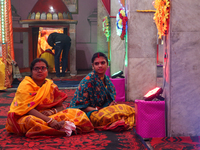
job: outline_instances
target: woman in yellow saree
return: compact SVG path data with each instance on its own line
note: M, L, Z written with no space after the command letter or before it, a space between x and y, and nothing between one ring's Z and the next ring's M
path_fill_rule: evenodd
M45 59L40 58L36 58L31 64L30 68L31 72L31 77L26 76L19 86L10 107L10 111L8 113L6 125L6 130L10 133L14 133L19 135L23 135L30 138L35 138L43 136L62 136L71 135L73 131L77 133L85 133L90 132L94 130L94 128L86 114L82 111L78 109L70 109L64 110L62 103L68 96L64 93L60 92L57 86L53 82L53 81L46 78L48 74L47 67L48 69L48 64Z
M75 93L73 98L70 103L70 107L73 108L78 108L82 110L87 113L88 116L96 129L101 130L108 130L117 131L128 130L134 127L134 122L135 110L131 107L125 104L118 104L115 102L115 98L116 94L115 88L108 76L105 75L108 65L108 60L106 55L100 52L98 52L93 55L92 59L92 63L93 71L88 74L80 83Z

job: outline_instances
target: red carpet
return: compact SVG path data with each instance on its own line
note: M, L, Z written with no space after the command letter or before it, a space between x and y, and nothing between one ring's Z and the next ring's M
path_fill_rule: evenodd
M153 150L200 150L200 138L199 136L195 136L193 137L172 137L158 138L154 138L150 139L151 146L155 149Z
M140 139L137 136L133 130L120 133L116 133L107 131L96 131L92 133L79 135L73 135L69 137L60 137L54 138L52 137L36 139L29 139L24 137L20 137L15 135L8 134L5 130L6 129L0 129L0 149L9 149L9 148L14 150L29 149L39 150L46 149L52 150L59 149L63 149L72 150L76 149L89 150L93 149L97 150L108 149L116 150L120 149L127 150L131 149L132 150L143 150L147 149Z
M72 150L76 149L87 150L95 149L98 150L105 150L103 149L110 150L144 150L149 149L143 139L136 133L134 129L127 131L119 133L120 132L102 131L94 131L96 132L80 135L73 135L69 137L51 137L35 139L29 139L25 137L20 137L12 134L8 134L5 129L5 125L6 121L7 113L9 110L10 103L12 102L15 92L8 91L6 92L0 91L0 145L0 149L6 149L19 150L23 149L32 150L42 150L46 149L51 150L63 149ZM61 91L67 93L68 97L67 101L63 103L65 107L66 107L73 96L75 89L67 89ZM134 106L134 102L123 102L131 106Z

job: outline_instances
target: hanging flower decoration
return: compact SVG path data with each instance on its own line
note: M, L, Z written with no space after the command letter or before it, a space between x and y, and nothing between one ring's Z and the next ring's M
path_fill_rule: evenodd
M124 9L122 8L118 10L120 11L119 12L116 17L116 22L117 36L118 34L123 41L124 39L125 34L126 36L126 29L128 18Z
M110 31L110 20L108 16L105 16L103 19L103 23L102 21L104 34L107 38L107 42L109 42L109 39L111 38L109 38L111 34Z
M154 7L156 10L155 15L154 13L154 18L158 31L159 38L160 38L166 34L168 30L169 18L170 2L170 0L155 0L153 3Z

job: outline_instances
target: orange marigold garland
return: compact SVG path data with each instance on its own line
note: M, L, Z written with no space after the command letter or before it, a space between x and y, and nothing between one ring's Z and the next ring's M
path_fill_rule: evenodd
M116 22L117 20L116 24L117 32L117 36L118 34L123 41L124 39L125 34L126 36L126 29L128 18L124 9L122 8L118 10L120 11L119 12L116 17Z
M159 38L163 37L161 36L165 36L165 35L168 30L169 13L170 7L170 0L155 0L153 6L154 4L154 6L156 10L155 15L154 13L154 18L158 31Z
M111 38L109 38L111 34L110 31L110 18L107 16L106 15L103 19L103 23L101 24L103 24L103 28L104 34L107 38L107 42L109 42L109 39Z

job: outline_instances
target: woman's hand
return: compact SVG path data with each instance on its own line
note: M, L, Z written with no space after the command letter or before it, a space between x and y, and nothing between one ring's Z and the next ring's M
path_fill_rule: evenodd
M42 114L46 116L50 116L54 114L54 112L50 110L45 110L41 112Z
M53 128L58 130L62 128L64 126L65 122L66 121L62 121L58 122L55 120L53 120L50 124L49 122L49 126Z
M58 130L62 128L64 126L65 122L66 121L62 121L58 122L56 120L52 120L52 118L47 117L47 116L40 112L35 109L30 110L27 114L30 115L32 115L36 117L40 118L46 122L47 122L48 126L52 127L53 128ZM45 112L44 110L43 112Z
M109 105L109 106L116 105L118 104L114 101L112 101Z
M86 108L82 110L85 112L90 112L88 111L98 110L97 107L93 107L89 106Z

